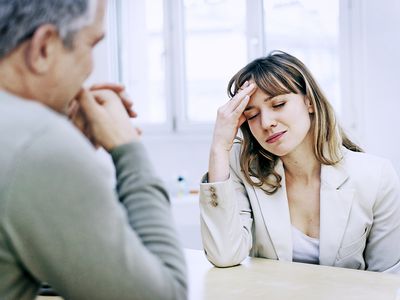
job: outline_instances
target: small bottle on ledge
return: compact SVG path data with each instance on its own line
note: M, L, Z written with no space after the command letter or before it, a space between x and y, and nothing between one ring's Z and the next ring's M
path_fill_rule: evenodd
M187 184L185 178L182 176L178 176L177 181L178 181L177 184L178 185L177 190L177 196L178 198L182 198L183 196L187 195L188 191L187 188Z

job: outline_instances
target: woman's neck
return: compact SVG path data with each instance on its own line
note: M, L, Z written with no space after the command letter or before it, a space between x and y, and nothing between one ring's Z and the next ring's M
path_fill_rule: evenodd
M286 156L281 157L283 164L285 172L286 181L292 182L296 182L301 183L307 185L316 180L320 180L321 164L316 158L311 145L307 147L308 146L303 145L303 147L299 147Z

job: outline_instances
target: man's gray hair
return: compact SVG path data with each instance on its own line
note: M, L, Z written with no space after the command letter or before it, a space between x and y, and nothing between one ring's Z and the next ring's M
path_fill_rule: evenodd
M72 47L74 34L85 26L93 22L97 0L0 0L0 60L23 42L32 37L39 26L46 24L51 24L57 27L60 38L63 40L65 46Z

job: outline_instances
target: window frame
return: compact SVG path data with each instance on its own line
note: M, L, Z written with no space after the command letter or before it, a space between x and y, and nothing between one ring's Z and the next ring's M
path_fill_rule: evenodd
M163 0L164 22L164 37L166 68L165 80L166 122L158 124L140 124L145 134L154 137L162 137L174 135L188 136L192 134L203 136L208 136L212 133L213 123L192 124L185 119L185 114L187 94L184 38L185 32L184 9L184 0L172 1ZM363 73L358 66L362 63L362 56L355 56L352 50L357 42L363 38L353 39L362 31L361 27L362 13L357 13L357 9L362 11L363 4L358 0L354 5L351 0L339 0L339 43L340 93L342 99L356 99L350 110L344 110L343 120L345 124L349 123L352 130L357 131L358 125L362 121L359 112L354 122L354 113L360 110L355 108L361 105L362 94L359 85L356 89L348 83ZM264 28L263 0L246 0L246 24L247 46L247 59L250 61L265 54L266 39ZM114 58L109 62L113 74L119 82L123 82L121 67L121 18L122 0L111 0L109 4L109 32L118 32L107 42L113 45L108 49ZM351 117L352 121L346 123ZM363 82L357 80L354 82Z

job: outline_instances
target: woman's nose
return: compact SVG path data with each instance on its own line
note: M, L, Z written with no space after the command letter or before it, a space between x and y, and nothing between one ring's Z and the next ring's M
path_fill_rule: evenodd
M271 127L275 127L277 125L277 121L276 120L272 114L267 114L265 113L261 115L261 126L265 129L269 129Z

